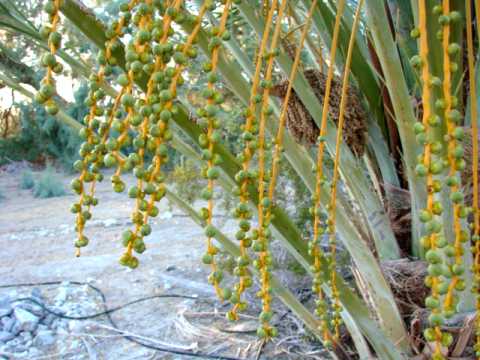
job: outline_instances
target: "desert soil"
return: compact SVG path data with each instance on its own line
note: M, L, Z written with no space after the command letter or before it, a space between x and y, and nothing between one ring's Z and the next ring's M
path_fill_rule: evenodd
M57 281L72 281L87 282L101 289L105 295L109 309L131 301L156 294L178 294L199 296L199 300L176 298L153 299L126 307L112 314L118 328L140 336L158 341L160 345L169 345L243 359L255 359L260 345L254 333L257 321L247 316L234 326L224 320L222 314L228 309L215 299L212 289L207 283L208 270L200 261L204 246L203 230L165 200L159 204L160 214L152 223L153 231L147 242L147 251L139 256L140 264L137 269L131 270L121 266L118 261L123 249L120 239L120 233L131 225L130 218L132 202L126 195L114 193L108 181L99 184L96 190L101 203L94 209L93 219L87 223L86 233L92 241L79 258L74 257L74 215L68 210L76 198L67 188L73 175L58 173L67 191L65 196L47 199L34 198L30 190L21 190L19 183L24 166L18 165L0 169L0 190L4 197L0 202L0 285ZM68 335L62 346L47 350L37 358L60 359L189 359L190 357L154 351L128 341L121 334L105 327L110 325L104 316L84 321L78 321L68 326ZM0 288L0 295L23 295L30 287ZM281 351L272 344L265 349L261 358L279 358ZM234 232L234 223L219 217L224 232ZM37 285L46 294L55 294L59 285L45 286ZM89 301L103 305L96 294L91 294ZM240 334L232 334L224 329L240 330ZM87 299L83 297L78 300L80 308Z

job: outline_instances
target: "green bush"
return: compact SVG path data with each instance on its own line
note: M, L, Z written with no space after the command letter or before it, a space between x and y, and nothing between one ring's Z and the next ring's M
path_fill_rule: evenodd
M32 171L31 170L27 170L23 172L22 171L20 182L20 188L25 190L27 189L31 189L34 187L35 183L34 175Z
M199 194L202 188L202 180L199 174L199 170L193 161L189 160L184 161L180 161L180 164L176 165L173 170L169 174L169 179L179 194L182 194L182 198L188 202L189 204L193 204L195 200L199 199Z
M48 115L43 106L34 102L32 103L23 102L18 104L19 114L21 126L21 130L16 136L5 139L0 139L0 165L13 161L43 162L47 158L52 158L67 169L71 169L71 165L78 157L78 150L81 142L76 131L67 126L59 122L52 116ZM68 115L80 122L88 110L84 104L85 97L87 93L87 89L83 84L75 94L75 102L70 105L67 111Z
M52 167L48 166L42 173L41 172L36 180L35 178L33 189L33 195L37 198L48 198L62 196L66 194L66 192L62 182L59 180Z

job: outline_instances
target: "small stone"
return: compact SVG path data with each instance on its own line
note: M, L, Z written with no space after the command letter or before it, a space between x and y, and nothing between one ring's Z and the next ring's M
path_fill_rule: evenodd
M70 320L68 323L68 328L70 332L80 332L83 330L84 324L82 321L78 320Z
M27 331L34 331L36 328L39 322L39 317L22 308L15 308L14 313L15 318L17 319L17 323L19 324L20 330Z
M173 218L173 213L169 211L166 211L162 213L159 217L160 219L164 220Z
M39 357L42 353L40 350L34 347L30 346L29 349L29 358L31 358L31 359Z
M37 327L36 331L38 332L41 331L45 331L49 330L48 326L44 325L45 324L40 323Z
M14 323L10 331L11 332L16 335L18 335L22 329L21 330L21 326L19 322L18 321L14 321Z
M1 306L0 309L0 318L4 317L5 316L10 316L12 314L13 310L11 307L12 306Z
M27 342L33 339L32 333L28 331L21 331L18 336L20 337L22 341Z
M47 314L41 321L41 323L47 327L51 327L54 322L56 318L55 315L51 314Z
M13 327L15 323L15 319L14 319L10 317L3 317L0 321L2 325L4 331L11 332L12 328Z
M16 337L7 342L7 348L8 348L10 352L14 352L17 353L25 351L25 349L20 338Z
M112 219L107 219L103 221L103 225L108 228L108 227L112 227L115 226L120 225L120 223L117 219L111 218Z
M7 295L3 295L5 296L0 297L0 307L9 307L12 299Z
M31 297L32 297L36 299L44 301L43 300L43 296L40 289L38 288L33 288L31 292Z
M40 332L39 330L33 341L33 344L37 347L47 347L55 343L55 339L54 334L52 331L48 330L41 330Z
M9 332L5 331L0 331L0 343L6 343L8 341L12 340L15 336L15 335Z
M55 303L60 304L62 304L66 302L68 298L69 292L70 294L70 290L67 285L66 287L65 285L58 288L58 292L55 298Z
M30 303L23 302L15 304L14 308L20 308L29 312L40 318L44 316L44 310L41 306L34 303Z

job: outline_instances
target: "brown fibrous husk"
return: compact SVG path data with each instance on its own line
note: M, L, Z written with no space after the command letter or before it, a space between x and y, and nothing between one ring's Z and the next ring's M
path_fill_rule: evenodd
M366 115L359 96L355 88L350 86L347 93L348 95L344 118L343 135L344 140L350 148L357 156L361 156L365 152L366 135ZM290 133L296 141L302 144L310 146L316 144L319 133L319 128L310 114L293 89L289 99L286 120L286 125ZM326 82L327 78L324 74L315 69L308 69L304 73L307 80L314 91L321 104L325 95ZM334 78L329 99L329 115L337 125L339 116L342 84L338 79ZM271 94L282 99L285 98L288 86L288 81L283 81L271 89Z

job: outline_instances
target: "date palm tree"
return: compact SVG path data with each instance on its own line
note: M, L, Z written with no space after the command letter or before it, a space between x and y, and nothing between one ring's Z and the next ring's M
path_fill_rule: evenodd
M441 0L275 1L185 1L130 0L118 5L118 16L109 25L101 22L92 11L76 0L46 0L48 22L38 29L8 1L0 5L0 26L10 33L26 35L46 51L41 60L46 75L34 95L6 71L0 74L0 81L40 103L58 119L78 129L85 142L75 167L80 175L71 185L80 198L71 208L77 214L78 250L89 243L84 229L96 203L94 183L102 180L102 168L113 167L112 188L137 200L132 216L135 226L121 235L126 248L120 263L136 268L151 230L148 220L158 214L155 203L166 196L205 229L206 251L202 261L213 270L208 279L221 299L233 303L227 317L233 321L246 306L243 294L257 278L262 306L257 334L268 339L276 335L276 329L270 324L272 295L288 306L329 350L333 358L346 358L345 345L351 346L361 359L405 359L420 355L437 360L462 355L448 326L453 318L474 312L478 305L477 280L480 272L478 189L477 51L480 34L476 18L480 13L480 2ZM207 184L201 195L209 206L196 210L165 186L162 170L171 147L200 164ZM306 307L278 282L272 269L270 243L276 238L312 277L312 291L316 299L314 311ZM281 160L287 162L310 194L311 229L300 229L275 200ZM62 72L65 65L90 81L89 114L82 125L67 116L55 93L55 74ZM61 49L60 22L70 22L98 48L97 65L91 67L75 55ZM214 189L219 186L236 197L238 205L233 214L238 220L238 231L232 240L214 226ZM226 91L243 110L243 115L234 121L241 124L241 151L234 155L222 140L225 133L220 114ZM237 258L233 287L226 286L215 256L220 246ZM351 259L355 282L343 280L336 258L338 242L345 248ZM193 105L181 91L190 84L199 71L207 80L198 92L200 99ZM126 191L121 175L132 170L139 183ZM401 301L412 296L421 316L413 317ZM404 283L398 283L390 272L421 280L408 288ZM204 62L201 68L193 65L201 56ZM476 344L473 352L478 358L480 349ZM480 329L475 324L474 339Z

